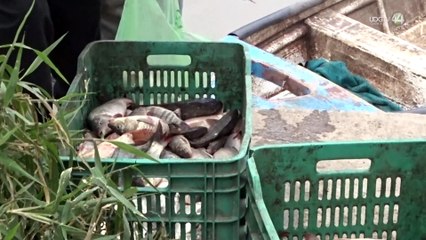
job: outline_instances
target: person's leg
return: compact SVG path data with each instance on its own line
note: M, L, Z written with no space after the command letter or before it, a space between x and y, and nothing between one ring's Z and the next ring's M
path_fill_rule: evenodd
M48 0L51 11L51 15L55 31L55 38L58 38L67 33L67 34L63 40L53 52L52 58L61 72L71 84L76 74L77 68L78 57L87 44L93 41L100 39L100 0ZM61 89L68 90L69 85L61 84Z
M52 25L50 20L49 9L45 0L37 0L29 17L26 22L25 26L19 37L20 42L24 33L25 35L24 43L33 48L42 51L50 45L53 39ZM24 16L28 12L31 5L31 1L25 0L16 0L12 1L8 0L0 0L0 45L12 43L19 26L23 20ZM36 84L52 94L53 90L51 74L50 68L45 64L41 64L33 73L23 80ZM29 50L24 50L21 62L21 69L27 69L36 58L36 54ZM15 49L12 58L7 62L11 65L15 64L17 49ZM0 48L0 54L5 54L8 49Z
M101 15L101 38L105 40L111 40L115 39L122 13L123 10L124 0L105 0L102 2Z

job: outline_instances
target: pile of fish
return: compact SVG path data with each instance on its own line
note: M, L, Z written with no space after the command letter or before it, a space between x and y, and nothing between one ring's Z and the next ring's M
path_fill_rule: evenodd
M103 139L117 141L132 145L156 158L171 158L202 159L209 158L220 159L231 158L240 152L242 137L242 116L238 110L231 110L224 112L224 106L222 102L216 99L204 98L157 105L139 105L127 98L116 98L94 108L88 115L88 125L90 129L85 134L84 141L78 146L78 155L83 158L95 158L95 143L101 158L134 158L133 154L124 151L108 141L102 141Z

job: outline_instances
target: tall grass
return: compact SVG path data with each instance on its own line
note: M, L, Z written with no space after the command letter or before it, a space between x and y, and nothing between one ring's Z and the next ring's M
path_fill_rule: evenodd
M112 181L117 170L113 172L101 164L98 157L94 167L83 163L83 168L89 173L86 177L73 181L74 167L66 168L61 161L59 148L63 148L75 156L75 143L67 126L67 118L76 112L62 112L60 107L69 97L55 100L41 88L24 80L43 62L65 80L47 55L58 45L62 37L42 52L25 45L24 37L20 38L24 24L35 2L20 25L13 42L0 47L7 50L6 55L0 55L0 219L0 239L117 239L118 235L122 239L129 239L131 233L127 218L143 220L143 216L139 213L130 200L137 192L135 188L128 188L123 191ZM37 57L28 69L20 69L23 50L35 52ZM13 53L16 57L16 61L9 63ZM40 116L45 117L44 121L39 120Z

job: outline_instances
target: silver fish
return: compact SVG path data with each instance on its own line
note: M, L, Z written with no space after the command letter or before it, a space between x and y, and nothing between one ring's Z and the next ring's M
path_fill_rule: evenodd
M226 142L224 145L224 147L229 148L233 148L237 150L238 151L240 151L242 142L242 133L240 132L237 132L233 133L227 137Z
M232 148L222 148L220 149L214 153L213 157L216 159L229 159L237 155L238 153L238 151L236 149Z
M140 115L154 116L159 118L166 122L167 124L172 125L178 129L178 131L186 131L190 129L190 127L181 119L180 119L176 113L170 110L160 107L154 106L151 106L147 107L141 107L137 108L132 112L131 116Z
M89 113L88 118L88 122L91 128L99 137L103 138L107 135L112 131L108 126L109 120L114 117L124 116L126 115L127 107L131 105L134 102L130 99L126 98L116 98L118 99L113 99L95 108Z
M165 159L172 159L170 158L176 159L181 157L176 154L166 149L164 149L160 156L160 158Z
M97 144L97 148L99 153L100 158L110 158L114 155L115 151L119 148L114 144L109 142L102 142L99 144ZM129 144L134 144L133 138L132 134L128 133L122 135L118 138L113 141L115 141L124 143ZM80 151L78 154L79 157L84 158L94 158L95 156L95 149L93 148L94 149L89 149L84 151Z
M209 154L205 148L192 148L192 155L191 159L211 159L214 157L210 154Z
M224 113L219 113L221 114L212 115L210 116L193 118L185 120L185 123L189 125L189 126L193 128L198 127L203 127L209 129L218 121L223 117Z
M192 155L192 151L191 146L188 140L182 135L177 135L172 137L168 145L172 152L184 158L190 158Z

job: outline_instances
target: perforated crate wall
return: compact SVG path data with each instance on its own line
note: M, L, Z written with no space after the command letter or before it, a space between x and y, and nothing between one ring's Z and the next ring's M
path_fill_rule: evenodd
M249 162L251 180L249 198L250 203L247 218L250 236L263 236L258 239L302 239L305 232L317 235L318 239L334 239L338 237L390 239L426 239L426 194L423 190L426 185L426 142L402 142L369 143L313 144L264 147L255 150L253 157Z

